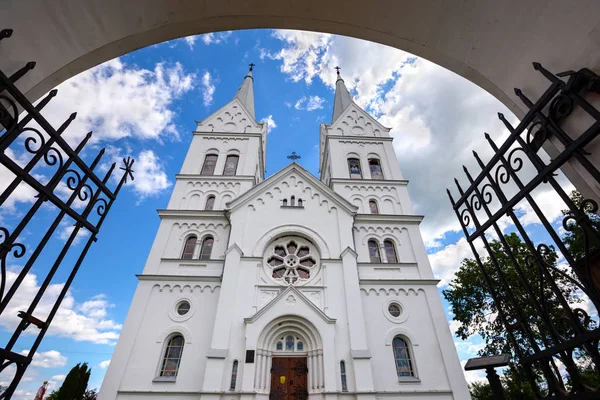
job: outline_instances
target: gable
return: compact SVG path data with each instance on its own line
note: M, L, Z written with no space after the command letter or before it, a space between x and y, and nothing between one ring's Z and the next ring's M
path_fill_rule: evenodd
M237 97L208 117L197 125L197 131L200 132L248 133L262 133L266 129L265 124L256 122L249 112Z
M294 188L301 193L305 200L316 200L320 205L324 205L330 207L338 207L345 210L348 214L355 215L358 208L318 180L314 176L294 162L266 180L227 204L232 212L242 206L249 203L264 203L264 198L268 197L272 198L276 193L281 193L283 188Z
M268 320L271 320L277 316L289 313L290 307L294 307L295 313L304 317L309 320L313 320L315 316L320 318L329 324L334 324L337 320L328 316L302 293L292 285L283 290L272 300L258 311L251 317L245 318L244 323L249 324L254 323L266 315ZM286 311L277 310L279 308ZM276 315L268 315L270 314L278 314Z
M385 127L354 103L353 102L331 126L329 133L333 135L356 136L384 136L390 129Z

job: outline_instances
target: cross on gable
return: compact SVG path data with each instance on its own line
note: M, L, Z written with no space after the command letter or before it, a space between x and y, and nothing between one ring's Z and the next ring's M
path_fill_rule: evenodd
M296 152L292 152L291 155L287 156L287 158L293 160L291 161L296 161L296 160L301 158L301 156L297 155Z
M254 66L256 65L254 63L250 63L249 65L250 67L250 71L252 71Z

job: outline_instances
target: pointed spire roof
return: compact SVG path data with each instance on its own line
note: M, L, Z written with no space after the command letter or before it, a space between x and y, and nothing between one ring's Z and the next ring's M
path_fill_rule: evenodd
M336 87L335 93L333 110L332 123L343 113L346 108L352 104L352 99L350 94L348 90L345 85L344 81L341 77L340 72L339 73L340 68L336 67L337 74Z
M241 102L251 114L251 116L255 119L254 99L253 86L253 78L252 73L254 64L251 62L249 70L235 96L235 98L238 98Z

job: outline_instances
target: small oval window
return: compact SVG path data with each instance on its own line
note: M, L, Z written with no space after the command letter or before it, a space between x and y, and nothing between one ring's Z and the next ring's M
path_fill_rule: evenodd
M182 316L188 313L191 307L190 303L187 301L183 301L179 303L177 307L177 313Z
M396 303L392 303L388 306L388 310L391 315L396 318L400 316L401 312L401 310L400 306Z

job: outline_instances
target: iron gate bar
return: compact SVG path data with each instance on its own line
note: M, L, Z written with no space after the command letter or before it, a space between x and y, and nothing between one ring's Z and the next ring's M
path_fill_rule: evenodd
M34 67L36 63L30 62L9 77L0 70L0 98L8 108L0 102L0 164L16 175L0 196L1 207L19 185L25 183L37 192L37 197L26 214L11 232L5 227L0 226L0 314L6 311L19 287L61 224L67 220L74 221L74 227L53 262L26 311L18 311L19 322L8 342L0 351L0 373L10 366L15 366L15 374L7 389L0 394L0 399L10 399L36 352L71 285L92 243L96 241L98 232L122 187L129 179L133 179L132 166L134 161L129 158L123 160L123 174L113 192L106 186L117 164L112 164L102 179L94 172L106 150L101 150L89 167L79 156L91 137L90 131L73 150L61 136L76 117L75 113L71 114L58 129L54 129L40 113L57 93L56 89L52 90L35 107L13 84ZM26 247L17 241L43 204L49 203L59 211L52 222L7 290L7 257L22 258L26 253ZM82 229L90 234L69 273L65 283L45 320L34 315L38 305ZM23 168L4 153L15 142L17 138L23 138L23 151L33 155ZM36 338L25 355L13 351L22 335L31 325L37 328ZM40 166L54 167L54 173L46 183L42 183L30 172ZM55 195L54 191L63 182L71 192L66 201ZM72 207L77 199L86 205L81 213ZM11 36L12 30L1 30L0 40ZM40 129L26 126L32 121L38 124ZM93 212L99 216L95 222L90 221ZM19 121L21 109L25 113Z
M448 189L447 194L485 281L516 358L525 371L536 395L541 398L555 398L584 399L597 397L599 388L591 388L583 379L576 361L581 355L574 350L580 349L586 353L596 373L600 375L600 327L590 323L590 318L586 312L566 299L556 280L558 276L568 281L590 298L597 312L600 308L600 283L592 281L600 275L599 267L591 264L590 256L593 245L600 248L600 224L588 217L587 212L597 213L598 206L594 200L585 199L577 207L554 177L554 173L573 158L600 184L600 173L587 158L586 146L600 135L600 111L594 108L580 93L586 91L600 92L600 78L588 69L554 75L537 63L532 66L550 81L550 86L534 104L517 88L515 93L529 109L517 127L513 127L502 114L497 115L509 131L509 138L498 148L487 133L486 138L494 153L489 162L484 164L477 153L472 152L481 171L475 178L462 166L470 186L464 191L455 178L460 197L456 203ZM548 183L570 210L563 219L563 226L567 231L582 230L584 237L584 254L583 261L574 258L530 193L544 183ZM545 244L534 245L513 208L523 200L529 205L571 267L570 274L557 268L545 258L552 250ZM572 139L560 125L572 113L574 106L578 106L594 120L577 139ZM509 245L497 221L505 216L513 223L529 254L520 262ZM490 228L495 233L510 266L515 272L516 286L511 287L503 269L486 236ZM554 136L565 147L546 164L537 153L544 141ZM525 164L527 159L537 171L536 176L524 183L517 174ZM522 291L520 295L532 308L535 315L525 315L523 306L512 291L518 287ZM481 240L487 252L488 271L474 245L476 239ZM501 187L512 180L517 185L517 193L507 198ZM537 277L535 284L529 282L524 272L524 267L532 268ZM559 318L550 314L547 307L550 301L562 313ZM566 369L565 377L559 370L554 357L562 362ZM496 197L500 206L493 211L488 206ZM543 376L545 383L541 387L537 379ZM571 387L566 387L564 380L568 377ZM565 82L558 77L569 77ZM493 270L496 278L489 275ZM548 116L544 111L549 106ZM477 214L482 209L484 216ZM522 343L517 340L517 332Z

